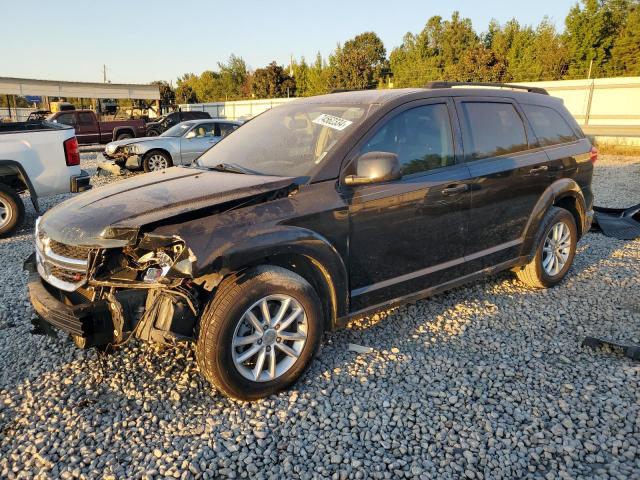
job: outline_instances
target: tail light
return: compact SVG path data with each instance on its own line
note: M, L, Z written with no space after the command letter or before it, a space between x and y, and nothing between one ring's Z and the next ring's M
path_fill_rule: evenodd
M590 151L590 156L589 158L592 164L595 164L598 159L598 151L596 147L594 146L593 145Z
M63 142L64 149L65 153L65 158L67 166L76 166L80 164L80 157L78 143L76 136L68 139Z

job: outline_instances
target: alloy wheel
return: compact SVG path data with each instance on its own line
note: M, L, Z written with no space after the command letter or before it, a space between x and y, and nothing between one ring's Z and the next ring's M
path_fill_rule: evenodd
M155 171L164 169L168 168L168 162L166 158L162 155L158 154L155 154L150 156L148 163L150 171Z
M274 380L282 376L295 364L302 352L307 341L308 325L307 315L300 303L291 296L278 294L267 296L259 300L246 310L240 319L234 331L231 347L234 365L241 375L254 382L265 382Z
M10 221L12 217L12 210L11 205L7 204L1 197L0 200L0 229L7 225Z
M549 276L554 276L559 274L565 266L570 255L571 247L571 232L569 226L565 223L561 221L553 225L546 237L543 248L543 253L542 264L545 271Z

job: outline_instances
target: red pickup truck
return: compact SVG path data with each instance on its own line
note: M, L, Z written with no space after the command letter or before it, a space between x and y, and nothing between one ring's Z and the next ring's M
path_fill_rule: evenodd
M103 122L99 121L94 111L90 110L75 110L73 111L64 111L55 113L48 117L47 120L53 122L72 126L75 130L76 136L80 144L94 144L99 143L104 144L116 140L120 140L137 137L142 137L146 136L146 126L144 121L135 119L125 120L109 121Z

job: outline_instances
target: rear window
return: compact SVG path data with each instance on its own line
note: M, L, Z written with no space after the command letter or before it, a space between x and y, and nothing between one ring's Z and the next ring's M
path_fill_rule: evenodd
M510 103L486 102L462 102L463 120L466 126L465 139L465 148L468 160L476 160L514 153L528 149L528 144L524 125L514 106Z
M577 140L577 136L571 127L562 117L558 112L551 108L542 106L534 105L522 104L522 107L532 126L541 146L547 146L570 142Z

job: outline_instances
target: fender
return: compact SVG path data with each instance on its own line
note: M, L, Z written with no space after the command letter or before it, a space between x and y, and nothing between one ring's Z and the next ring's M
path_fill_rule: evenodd
M0 159L0 166L8 166L17 170L17 174L21 181L26 185L28 190L30 194L31 201L38 215L40 212L37 194L26 172L21 164L16 161L12 160L4 159Z
M326 285L331 302L331 318L332 324L338 318L345 316L348 310L348 278L346 269L343 259L336 249L327 239L315 232L301 227L282 225L275 225L271 229L258 232L250 237L246 237L238 241L227 242L216 251L214 260L206 265L197 265L200 275L216 272L223 276L259 264L267 263L272 259L281 255L288 257L296 255L305 257L314 269L314 276L321 279Z
M537 231L544 216L550 207L565 198L570 197L577 201L581 224L584 225L586 208L584 196L580 187L572 178L562 178L547 187L538 200L530 215L524 230L521 254L529 258L532 256L532 252Z

